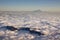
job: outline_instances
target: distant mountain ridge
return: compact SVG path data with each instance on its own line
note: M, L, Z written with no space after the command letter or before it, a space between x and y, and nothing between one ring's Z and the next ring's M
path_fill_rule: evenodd
M32 12L42 12L42 10L38 9L39 10L35 10Z

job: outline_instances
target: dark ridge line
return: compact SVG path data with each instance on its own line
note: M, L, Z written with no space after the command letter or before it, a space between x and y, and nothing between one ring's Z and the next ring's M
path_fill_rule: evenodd
M1 29L2 28L6 28L8 30L13 31L18 30L18 29L12 26L4 26L0 28Z
M12 26L4 26L0 28L6 28L8 30L13 31L17 30L18 31L24 30L22 31L29 31L29 33L39 35L40 36L41 35L45 35L42 33L34 30L30 30L30 28L26 27L22 27L18 29Z
M30 30L30 28L26 27L28 28L25 27L23 27L18 30L18 31L22 30L26 31L25 30L30 32L28 33L35 34L36 34L40 36L41 35L45 35L42 33L34 30Z
M42 33L37 31L31 30L29 32L32 34L36 34L40 36L41 35L45 35Z
M23 30L30 31L30 28L26 27L28 28L24 27L22 27L18 29L18 31Z

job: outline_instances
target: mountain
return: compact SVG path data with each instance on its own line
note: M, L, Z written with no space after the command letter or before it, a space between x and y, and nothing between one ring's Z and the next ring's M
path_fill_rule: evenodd
M39 8L38 10L34 10L33 12L42 12Z

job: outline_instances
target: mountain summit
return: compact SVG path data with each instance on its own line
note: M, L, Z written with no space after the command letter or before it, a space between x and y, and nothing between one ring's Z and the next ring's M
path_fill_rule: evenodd
M39 8L38 10L34 10L33 12L42 12Z

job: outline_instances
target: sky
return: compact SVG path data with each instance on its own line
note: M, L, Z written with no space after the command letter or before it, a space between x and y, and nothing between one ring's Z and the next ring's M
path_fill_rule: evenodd
M60 0L0 0L0 11L27 11L38 10L39 9L44 11L55 12L60 12Z

